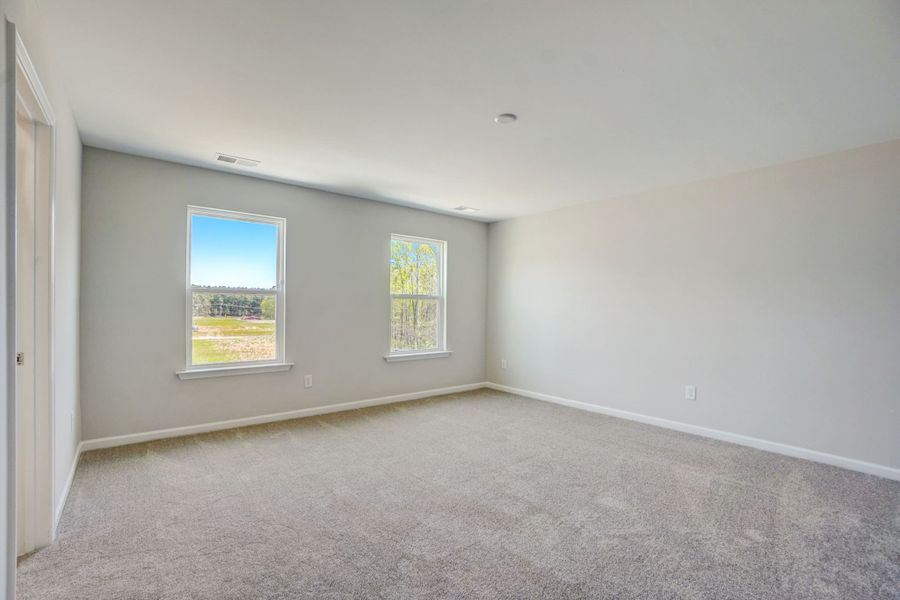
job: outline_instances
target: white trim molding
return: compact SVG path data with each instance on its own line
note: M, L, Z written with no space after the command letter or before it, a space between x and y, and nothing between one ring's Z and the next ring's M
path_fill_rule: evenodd
M289 371L294 365L293 361L292 362L276 363L253 365L243 365L227 366L204 368L197 368L186 370L176 371L176 375L182 380L198 379L215 377L265 373Z
M398 362L449 357L452 353L452 351L431 351L427 352L414 352L390 354L384 356L384 360L388 362Z
M81 451L87 451L120 446L162 439L186 436L196 434L319 415L420 399L435 396L445 395L485 388L489 385L484 382L474 383L401 394L307 408L284 412L166 429L87 440L82 442Z
M21 37L16 31L16 59L32 88L31 90L35 97L43 114L45 124L52 127L55 123L55 114L53 110L47 94L42 84L29 54ZM32 115L36 117L39 115Z
M27 467L23 479L32 490L27 509L20 512L25 521L20 532L25 551L29 552L52 543L55 535L55 510L54 501L56 490L54 466L58 452L54 435L54 420L58 419L54 406L55 389L52 344L55 325L53 311L55 294L54 277L55 270L54 247L56 173L56 145L55 114L48 96L19 32L15 32L15 83L16 103L34 127L34 151L33 246L38 256L47 255L48 261L37 261L34 266L34 293L32 298L35 323L33 332L34 350L31 360L34 366L31 433L23 437L30 450L25 451ZM14 218L12 228L18 226Z
M665 428L788 456L812 461L885 478L900 481L900 469L884 465L877 464L748 436L631 412L613 408L489 382L486 386L491 389L574 408Z

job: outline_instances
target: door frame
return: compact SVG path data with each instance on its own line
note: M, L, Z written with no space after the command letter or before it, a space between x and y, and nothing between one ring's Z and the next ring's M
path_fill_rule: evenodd
M22 39L16 32L16 99L24 108L35 125L35 177L34 212L35 223L34 240L35 249L34 280L34 357L25 357L34 361L34 438L32 462L33 466L34 503L26 517L29 521L26 531L25 545L28 551L43 547L53 542L56 536L56 523L53 499L55 495L53 471L55 449L53 442L54 436L52 336L53 330L53 278L54 274L53 249L55 175L55 116L48 97Z

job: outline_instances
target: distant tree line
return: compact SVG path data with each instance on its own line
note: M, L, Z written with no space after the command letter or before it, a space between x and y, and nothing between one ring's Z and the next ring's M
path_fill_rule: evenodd
M276 300L275 295L193 292L192 311L194 317L254 317L267 320L275 319Z

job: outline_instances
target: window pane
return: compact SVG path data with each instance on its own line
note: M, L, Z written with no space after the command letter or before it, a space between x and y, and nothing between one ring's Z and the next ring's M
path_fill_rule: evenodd
M414 254L412 248L412 242L392 238L391 243L391 294L414 294L413 270L412 267Z
M417 257L416 270L417 294L426 295L440 295L440 251L439 246L435 244L420 243L416 245L416 253Z
M275 318L276 312L276 296L272 294L192 292L192 365L202 364L272 360L277 359Z
M191 270L190 279L193 286L260 289L271 290L277 286L277 225L269 223L261 223L197 215L191 217Z
M399 238L391 238L391 294L398 294L441 295L441 265L441 244L412 241Z
M415 350L431 350L439 348L439 335L440 301L429 299L392 299L392 319L391 352L399 352Z

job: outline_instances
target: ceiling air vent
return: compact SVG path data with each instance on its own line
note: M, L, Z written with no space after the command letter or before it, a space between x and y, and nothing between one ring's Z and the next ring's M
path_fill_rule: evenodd
M456 207L453 210L464 213L469 214L475 213L479 211L479 209L471 207L461 205Z
M250 159L219 153L217 153L216 158L217 161L238 166L247 167L255 167L259 165L261 161Z

